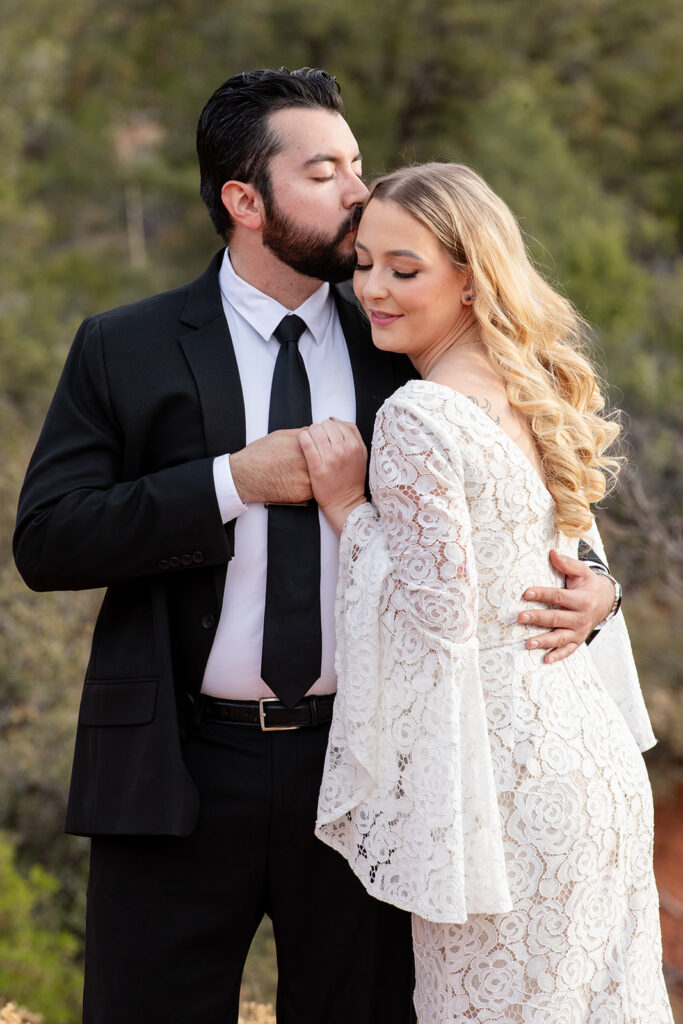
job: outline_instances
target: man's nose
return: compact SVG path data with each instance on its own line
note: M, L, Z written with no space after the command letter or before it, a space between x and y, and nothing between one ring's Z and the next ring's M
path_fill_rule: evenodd
M368 190L364 183L356 174L352 174L347 188L345 192L344 201L346 208L351 208L364 202L368 194Z

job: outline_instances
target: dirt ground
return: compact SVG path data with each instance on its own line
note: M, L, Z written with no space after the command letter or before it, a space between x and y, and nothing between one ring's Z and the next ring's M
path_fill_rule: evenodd
M683 1024L683 785L676 792L665 800L658 801L655 806L655 841L654 854L655 872L660 895L660 910L665 970L671 998L676 1024Z

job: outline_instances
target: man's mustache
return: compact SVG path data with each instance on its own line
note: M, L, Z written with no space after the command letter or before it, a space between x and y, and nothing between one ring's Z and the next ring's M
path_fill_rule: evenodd
M335 244L342 241L343 238L353 229L357 228L362 216L363 210L363 205L358 205L351 210L348 217L344 221L341 226L335 239Z

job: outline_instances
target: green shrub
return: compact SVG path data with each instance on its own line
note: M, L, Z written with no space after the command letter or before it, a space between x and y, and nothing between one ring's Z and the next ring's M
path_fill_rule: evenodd
M0 996L28 1005L45 1016L49 1024L72 1024L78 1019L82 988L81 971L76 961L77 941L69 932L51 930L40 922L58 890L57 881L37 864L25 876L16 869L14 848L7 835L0 833Z

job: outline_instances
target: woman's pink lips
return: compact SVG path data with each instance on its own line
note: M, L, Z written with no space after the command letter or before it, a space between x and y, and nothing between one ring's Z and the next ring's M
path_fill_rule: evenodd
M402 314L398 314L394 315L390 314L382 314L377 311L371 310L369 312L369 317L372 324L379 326L387 326L394 323L402 317Z

